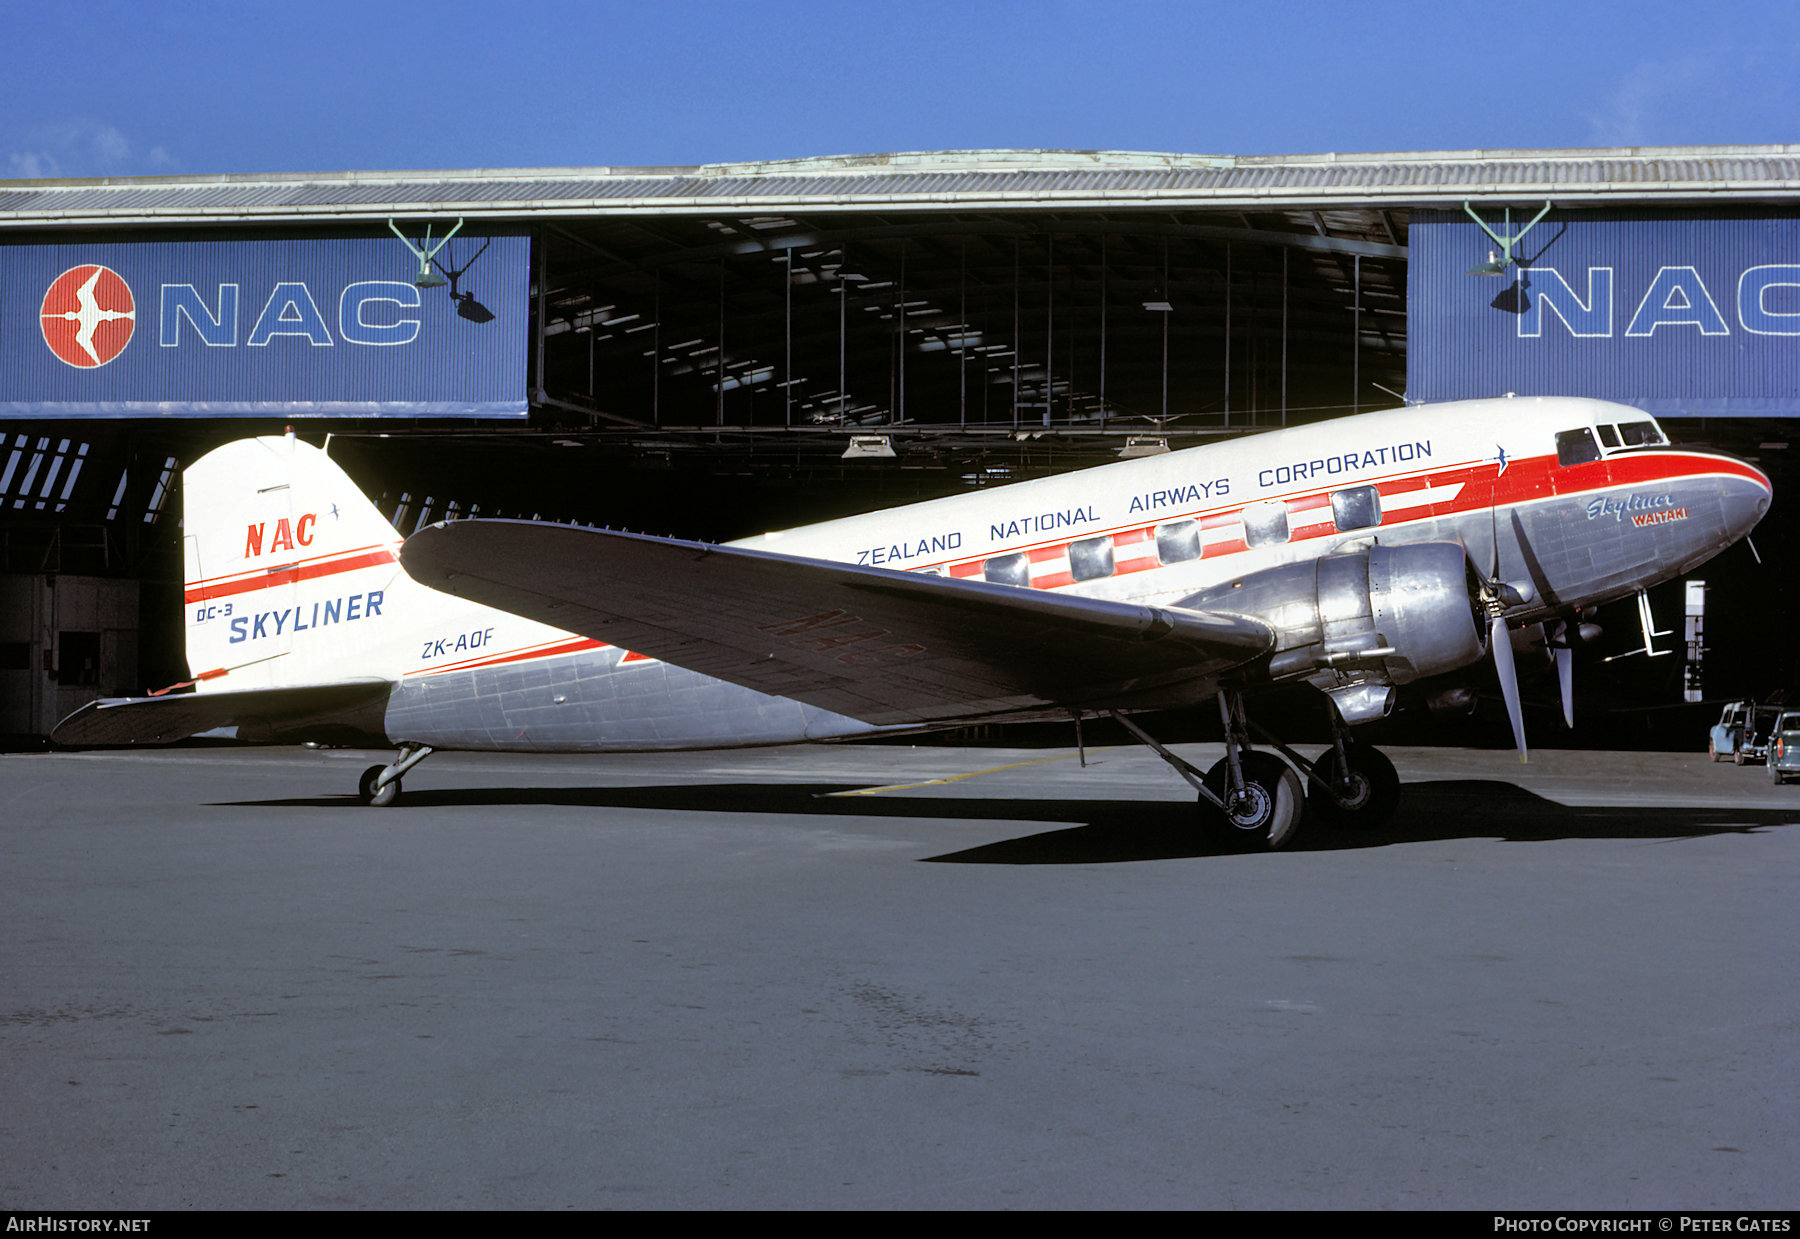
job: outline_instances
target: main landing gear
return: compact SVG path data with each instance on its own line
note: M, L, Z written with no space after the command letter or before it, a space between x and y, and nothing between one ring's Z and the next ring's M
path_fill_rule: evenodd
M1206 824L1226 843L1238 850L1271 851L1286 847L1297 836L1303 815L1336 826L1371 828L1388 821L1398 804L1400 782L1392 762L1374 748L1351 739L1335 707L1331 709L1334 744L1313 762L1257 729L1273 751L1252 751L1241 691L1224 689L1219 695L1227 755L1204 774L1150 736L1127 717L1113 710L1108 714L1173 767L1197 792Z
M384 807L392 805L399 799L402 789L401 776L435 751L429 746L408 742L400 745L395 760L387 765L373 765L363 772L358 784L358 795L363 804L373 807Z

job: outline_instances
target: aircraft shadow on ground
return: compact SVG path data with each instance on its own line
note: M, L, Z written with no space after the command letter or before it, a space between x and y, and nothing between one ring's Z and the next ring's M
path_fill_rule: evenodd
M701 815L737 813L1056 823L1067 825L923 859L943 863L1066 864L1155 860L1232 854L1232 847L1202 825L1197 806L1189 801L983 798L901 794L841 796L857 785L739 784L598 787L409 789L395 806L370 810L352 796L230 802L216 807L339 808L386 815L429 809L484 807L515 809L533 805L652 810ZM1793 809L1639 806L1567 806L1498 780L1443 780L1407 784L1399 810L1388 824L1374 829L1340 827L1309 820L1290 851L1322 851L1469 838L1495 838L1513 843L1568 839L1674 839L1755 832L1800 823L1800 800Z

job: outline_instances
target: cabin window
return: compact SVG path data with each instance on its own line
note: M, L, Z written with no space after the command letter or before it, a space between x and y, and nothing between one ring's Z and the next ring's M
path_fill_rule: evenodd
M1604 448L1617 448L1621 446L1618 430L1615 426L1608 424L1597 426L1600 442Z
M1340 532L1377 526L1380 522L1379 492L1373 485L1333 491L1330 496L1335 526Z
M1285 504L1277 499L1248 505L1243 510L1246 545L1251 548L1272 544L1285 543L1289 536L1288 513Z
M1559 432L1556 438L1559 465L1568 466L1595 461L1601 458L1600 449L1591 430L1587 428Z
M1667 440L1653 421L1638 422L1621 424L1619 429L1626 447L1636 446L1666 445Z
M1161 525L1156 528L1157 551L1160 562L1165 565L1196 559L1201 557L1200 529L1196 522L1188 520Z
M1113 544L1110 537L1096 537L1071 543L1069 547L1069 558L1071 574L1077 582L1113 576L1114 568Z
M1019 586L1029 586L1029 558L1024 552L991 557L984 561L983 570L984 579L990 582Z

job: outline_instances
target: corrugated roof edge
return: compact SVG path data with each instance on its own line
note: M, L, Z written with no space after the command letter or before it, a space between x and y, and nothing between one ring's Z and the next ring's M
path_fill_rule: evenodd
M89 190L100 188L280 185L302 183L378 184L523 179L550 181L659 177L765 177L816 176L824 170L848 175L917 171L1130 169L1155 170L1337 165L1373 166L1424 163L1560 162L1597 159L1650 161L1675 158L1772 157L1800 155L1800 144L1581 148L1557 150L1487 150L1339 153L1244 156L1092 150L972 150L826 156L703 165L621 166L309 172L15 180L0 180L0 189Z

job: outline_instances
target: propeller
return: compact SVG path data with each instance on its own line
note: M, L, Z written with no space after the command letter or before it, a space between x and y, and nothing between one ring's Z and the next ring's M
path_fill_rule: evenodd
M1570 626L1566 620L1542 626L1546 647L1551 653L1558 679L1559 693L1565 725L1572 730L1574 723L1573 674L1573 652L1570 639Z
M1527 748L1513 648L1504 614L1494 614L1490 621L1490 647L1519 757L1522 763L1527 761Z
M1499 580L1500 547L1497 524L1497 505L1490 503L1490 550L1489 569L1482 581L1482 600L1490 615L1489 645L1520 761L1524 764L1528 759L1521 700L1513 649L1505 616L1506 609L1528 602L1533 593L1530 586L1520 587Z

